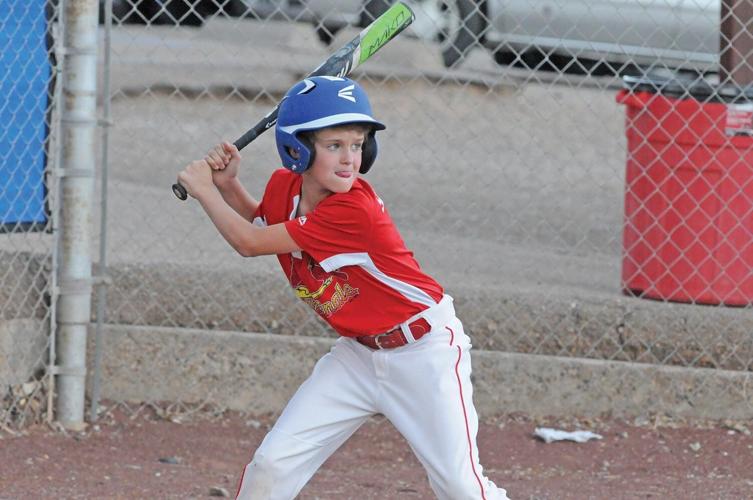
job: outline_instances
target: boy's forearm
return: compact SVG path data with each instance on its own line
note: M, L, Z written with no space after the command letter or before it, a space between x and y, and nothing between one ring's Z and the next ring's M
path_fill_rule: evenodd
M226 201L219 189L210 189L196 197L213 223L225 240L241 255L250 255L250 245L249 236L253 231L254 227L252 223Z
M259 204L257 200L253 198L236 177L232 181L222 185L216 185L223 199L240 215L247 221L251 220Z

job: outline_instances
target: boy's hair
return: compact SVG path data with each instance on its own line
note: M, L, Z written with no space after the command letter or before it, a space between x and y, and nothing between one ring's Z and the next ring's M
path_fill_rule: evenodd
M333 129L344 130L355 130L361 132L366 136L372 131L373 127L363 123L348 123L348 124L332 126L313 130L308 130L300 133L299 138L307 139L309 142L314 143L319 133L325 130Z
M276 125L276 139L278 151L284 167L296 173L303 173L313 164L315 152L313 142L315 132L327 128L351 125L364 127L365 138L362 150L362 160L359 172L366 173L371 167L376 157L377 151L375 132L386 128L383 124L372 117L371 108L365 91L355 81L345 78L320 76L308 78L296 84L287 92L280 105Z

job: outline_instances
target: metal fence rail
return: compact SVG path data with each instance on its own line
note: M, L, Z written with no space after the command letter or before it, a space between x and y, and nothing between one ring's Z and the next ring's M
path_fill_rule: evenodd
M380 158L368 176L424 268L446 287L478 349L750 372L753 364L752 210L747 209L751 116L744 91L733 98L699 90L740 84L719 68L722 2L657 0L652 2L414 0L415 24L354 74L369 92L375 112L388 127L380 136ZM290 292L273 258L244 259L232 253L194 203L177 203L168 189L180 168L222 139L233 140L270 109L288 88L387 7L385 0L245 0L181 2L114 1L109 66L100 50L100 66L112 83L106 101L114 124L107 136L107 264L109 280L103 323L160 326L332 337L332 332ZM279 162L269 133L244 150L243 183L258 196ZM677 136L663 142L656 132L670 130L664 110L693 101L699 105L675 124L687 147L674 152ZM722 165L707 133L711 128L727 156ZM734 115L739 122L735 132L719 121ZM623 93L625 77L634 77L631 92ZM5 277L0 291L15 286ZM742 10L724 13L738 20Z

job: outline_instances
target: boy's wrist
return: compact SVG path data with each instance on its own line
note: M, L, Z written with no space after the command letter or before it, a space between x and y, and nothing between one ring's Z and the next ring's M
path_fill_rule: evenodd
M198 188L195 194L195 198L200 200L205 199L215 193L219 194L219 190L215 185L211 184L205 184Z
M213 180L215 186L222 191L226 191L234 189L237 185L238 181L237 177L227 177L225 178L221 177L217 178Z

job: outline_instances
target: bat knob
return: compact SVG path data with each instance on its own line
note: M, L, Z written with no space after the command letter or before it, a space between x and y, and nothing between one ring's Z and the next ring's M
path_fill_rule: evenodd
M176 183L172 185L172 190L176 197L181 200L185 201L188 197L187 192L184 187L180 184Z

